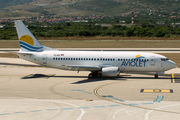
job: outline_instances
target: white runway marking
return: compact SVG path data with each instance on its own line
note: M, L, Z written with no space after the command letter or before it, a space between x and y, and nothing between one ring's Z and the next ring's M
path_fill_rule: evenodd
M118 112L117 110L113 116L113 119L115 119L116 114L119 112L125 109L129 108L130 107L125 107L121 109L118 110Z
M147 112L144 117L144 120L149 120L148 117L149 119L149 114L155 110L151 110ZM175 105L171 105L163 106L155 109L160 109L170 107L180 105L180 104L176 104Z
M82 119L84 114L87 112L81 108L80 110L81 110L81 113L80 116L78 117L77 120L81 120ZM78 108L80 107L74 104L71 103L67 103L67 102L61 102L61 101L52 101L52 102L59 102L64 104L67 104L75 107ZM51 100L50 100L51 101Z

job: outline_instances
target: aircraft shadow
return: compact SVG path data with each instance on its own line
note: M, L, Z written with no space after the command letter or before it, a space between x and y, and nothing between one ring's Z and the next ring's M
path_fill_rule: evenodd
M153 76L151 77L122 77L120 78L133 79L158 79L156 80L161 79L172 79L169 77L164 77L154 78Z
M153 76L151 77L135 77L131 75L121 75L118 77L103 77L97 76L93 78L87 78L87 76L55 76L55 74L50 75L42 74L32 74L25 76L20 79L31 79L42 78L46 79L51 78L85 78L82 80L80 80L76 82L70 83L73 84L81 84L95 82L110 80L123 81L127 81L129 79L146 79L144 80L150 79L154 79L161 80L168 79L169 81L170 77L164 77L154 78Z
M86 77L88 76L55 76L55 74L51 75L41 74L32 74L25 76L20 79L35 79L42 78L46 79L51 78L87 78L70 84L80 84L84 83L95 82L109 80L124 80L122 81L127 80L125 78L117 77L98 77L90 78L90 79ZM131 76L129 75L123 75L126 76Z
M41 78L47 78L45 79L53 77L56 78L88 78L85 76L55 76L55 74L50 75L42 74L32 74L25 76L20 79L28 79Z
M151 77L134 77L130 75L122 75L118 77L97 77L89 79L87 79L79 81L72 83L70 84L80 84L85 83L96 82L108 80L112 80L123 81L127 81L129 79L146 79L144 80L150 79L148 80L153 79L161 80L168 79L168 80L172 78L167 77L163 77L155 78L153 76Z
M96 77L92 78L88 78L84 80L81 80L70 84L80 84L85 83L96 82L109 80L113 80L122 81L126 81L127 79L119 77Z

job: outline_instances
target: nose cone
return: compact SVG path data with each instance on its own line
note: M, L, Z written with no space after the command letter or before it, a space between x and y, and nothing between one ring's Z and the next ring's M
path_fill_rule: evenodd
M177 65L175 62L171 61L170 62L170 66L171 68L175 68Z

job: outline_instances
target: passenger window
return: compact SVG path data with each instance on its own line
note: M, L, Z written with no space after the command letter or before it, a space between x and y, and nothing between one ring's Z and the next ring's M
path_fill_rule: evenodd
M55 60L55 58L52 59Z
M93 59L96 61L96 58Z

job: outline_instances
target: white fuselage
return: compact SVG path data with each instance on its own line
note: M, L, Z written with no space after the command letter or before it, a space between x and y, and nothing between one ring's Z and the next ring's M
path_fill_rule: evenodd
M68 66L74 65L79 66L83 65L84 66L98 66L102 67L115 66L119 68L120 72L163 72L172 68L176 67L176 63L167 59L167 58L161 55L157 54L141 52L124 52L104 51L45 51L41 52L30 52L34 55L23 55L19 54L19 57L26 60L42 65L49 67L67 70L84 71L90 71L90 70L77 67L70 67Z
M23 59L39 64L45 66L54 68L67 70L82 71L91 71L91 72L88 76L89 78L93 78L93 77L98 75L105 76L118 76L120 72L156 72L155 77L156 78L158 78L158 74L162 73L167 70L171 69L177 66L174 62L161 55L151 53L137 52L126 52L104 51L59 51L55 49L44 46L41 44L39 42L35 37L28 29L24 24L22 21L16 20L15 23L16 28L18 35L19 41L21 48L18 53L18 56Z

